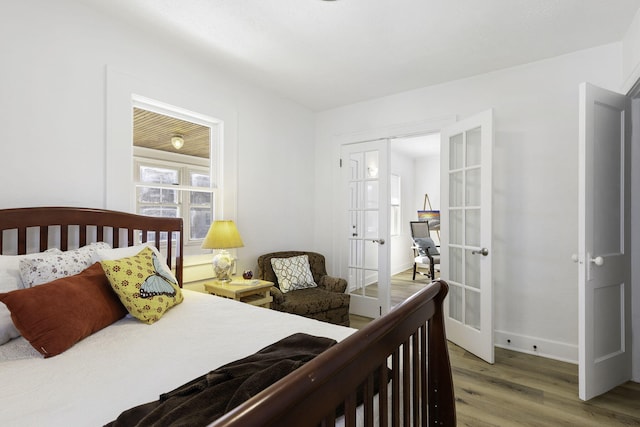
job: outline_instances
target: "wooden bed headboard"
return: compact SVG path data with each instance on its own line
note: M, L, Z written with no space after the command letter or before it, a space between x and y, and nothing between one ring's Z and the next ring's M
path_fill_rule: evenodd
M152 217L102 209L69 207L28 207L30 208L0 209L0 254L20 255L35 252L39 252L55 247L64 250L77 248L93 242L107 242L114 248L134 245L153 241L154 246L166 254L166 261L170 268L175 268L176 277L181 288L183 281L183 218L170 218Z

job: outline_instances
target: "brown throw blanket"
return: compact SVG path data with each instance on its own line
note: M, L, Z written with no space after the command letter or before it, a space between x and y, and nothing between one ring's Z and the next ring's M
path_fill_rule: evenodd
M114 421L108 424L109 427L156 426L205 426L310 360L336 343L331 339L299 333L283 339L265 348L250 356L228 364L195 379L172 391L161 395L159 400L138 406L125 411Z

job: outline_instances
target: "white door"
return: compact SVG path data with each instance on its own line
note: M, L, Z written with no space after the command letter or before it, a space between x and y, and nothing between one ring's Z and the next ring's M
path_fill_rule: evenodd
M450 286L445 306L445 322L448 339L490 363L494 363L492 272L492 162L493 128L492 110L488 110L443 129L441 135L441 174L442 178L441 205L441 276Z
M389 244L389 140L382 140L342 145L342 162L343 178L347 192L347 224L346 237L348 258L347 289L351 296L350 313L372 318L376 318L388 312L390 303Z
M579 266L579 394L581 399L587 400L605 392L631 378L631 364L630 231L630 134L631 130L630 101L627 97L587 84L581 84L580 89L579 182L579 253L577 259Z

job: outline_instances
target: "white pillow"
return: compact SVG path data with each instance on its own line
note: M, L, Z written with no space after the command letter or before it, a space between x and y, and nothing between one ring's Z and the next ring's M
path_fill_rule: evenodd
M71 276L81 272L93 264L96 250L110 248L109 244L102 242L97 242L77 249L56 253L43 253L38 256L21 259L19 263L20 269L20 274L24 287L32 287L40 284L47 283L59 278Z
M308 257L307 255L302 255L286 258L271 258L271 263L278 280L280 290L284 293L294 290L316 287L317 285L314 280L311 272Z
M4 303L0 303L0 345L4 344L12 339L20 336L19 332L16 328L11 318L11 314L10 312Z
M0 292L11 292L11 291L24 288L19 269L20 261L26 259L40 256L44 253L35 253L37 254L19 255L0 255ZM11 318L10 312L4 303L0 303L0 345L1 345L21 335L15 327ZM62 252L58 249L53 249L47 252L51 254Z

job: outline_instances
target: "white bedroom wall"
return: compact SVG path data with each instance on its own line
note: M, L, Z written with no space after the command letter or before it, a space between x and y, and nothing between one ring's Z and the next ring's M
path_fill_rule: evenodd
M413 267L413 252L411 245L409 222L416 217L414 201L415 187L414 159L393 150L394 141L392 141L390 168L392 174L400 175L401 179L401 233L396 236L391 236L391 257L390 268L391 274L396 274L405 270Z
M415 205L415 210L424 208L425 194L428 194L432 210L440 210L440 155L431 155L414 159L415 167L415 174L416 190L414 195ZM426 208L428 211L429 207L427 204ZM417 216L416 211L413 215Z
M330 229L332 221L340 224L342 205L333 199L339 188L337 163L330 159L338 157L340 136L365 131L433 120L452 114L462 118L490 108L494 108L495 132L494 165L494 234L493 249L496 340L498 345L506 345L506 338L512 339L511 347L530 352L534 343L539 354L577 362L577 267L569 259L577 248L577 155L578 133L578 84L583 81L614 90L621 85L621 44L616 43L501 71L394 95L318 113L316 134L317 180L326 182L318 191L316 198L319 213L316 231ZM316 232L319 249L334 252L333 266L340 263L341 235Z
M308 110L244 81L215 63L202 61L202 55L174 46L170 39L158 38L128 21L110 16L81 2L68 0L55 1L33 0L26 2L6 2L0 8L0 49L3 65L0 69L0 120L2 131L0 180L2 184L0 208L40 205L63 205L101 207L105 206L105 153L118 147L106 145L106 129L107 66L166 90L162 93L189 103L182 107L231 112L235 129L229 130L236 143L237 164L229 165L229 171L237 170L237 194L230 197L237 206L232 206L246 247L238 249L239 269L254 268L258 254L280 249L314 249L312 231L314 194L314 115ZM130 173L131 164L120 165L122 173ZM130 141L120 140L116 143L128 145Z
M627 93L640 78L640 9L634 17L633 21L622 41L623 51L623 66L622 70L623 80L622 88L620 89L623 93Z

